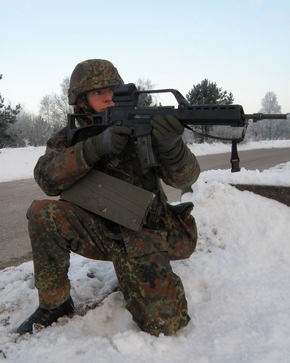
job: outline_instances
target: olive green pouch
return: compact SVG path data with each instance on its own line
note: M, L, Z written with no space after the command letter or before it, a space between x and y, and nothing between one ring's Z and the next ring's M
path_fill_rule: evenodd
M66 190L61 193L61 199L68 201L105 218L135 231L140 230L146 219L147 213L154 198L155 194L126 182L96 170L91 170L88 174Z

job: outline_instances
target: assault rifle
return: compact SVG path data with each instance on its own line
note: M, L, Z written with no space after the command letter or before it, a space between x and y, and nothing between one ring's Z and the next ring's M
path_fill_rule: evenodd
M181 93L175 89L149 90L138 91L136 86L132 83L117 86L114 90L114 99L115 107L109 108L104 112L96 114L92 114L92 122L87 126L81 127L77 127L76 122L78 118L84 117L84 114L68 114L68 133L67 137L69 145L72 145L79 140L80 133L86 137L92 136L97 134L107 127L114 125L122 125L132 128L132 137L137 141L139 158L140 162L142 168L151 168L158 165L153 151L151 134L152 128L150 120L153 116L158 114L163 116L170 115L174 116L182 123L184 127L196 133L199 133L192 128L195 126L222 126L239 127L243 128L240 137L236 138L229 138L213 137L219 139L232 140L232 152L231 156L232 172L236 172L240 170L239 165L239 159L236 145L244 139L249 120L258 121L268 119L285 119L289 118L289 114L265 114L261 113L245 114L242 105L204 105L196 106L190 105ZM177 108L173 106L142 107L138 106L139 98L141 94L151 94L154 93L172 93L178 104Z

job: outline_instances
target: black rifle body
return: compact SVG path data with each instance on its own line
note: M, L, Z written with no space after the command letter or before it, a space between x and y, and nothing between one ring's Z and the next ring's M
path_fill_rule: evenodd
M84 116L83 114L68 114L68 141L69 145L73 145L76 141L79 132L86 133L90 136L96 135L109 126L120 125L128 127L132 129L132 133L131 137L136 140L138 147L138 151L141 168L151 168L157 166L157 162L153 151L151 134L152 128L150 120L156 115L166 116L171 115L177 118L186 128L190 129L195 126L225 126L246 128L250 119L256 121L268 119L287 119L287 114L264 114L260 113L250 114L245 114L242 105L190 105L180 92L174 89L138 91L133 83L117 86L114 90L114 99L115 106L108 109L104 112L91 115L92 121L88 126L81 127L77 127L76 122L78 118ZM138 107L139 95L144 94L159 93L172 93L178 104L177 108L169 106ZM243 137L234 141L239 142L243 140L244 134Z

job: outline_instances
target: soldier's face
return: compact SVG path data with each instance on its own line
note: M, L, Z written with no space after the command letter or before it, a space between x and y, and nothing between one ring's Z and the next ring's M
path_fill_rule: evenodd
M113 99L113 90L110 88L105 88L103 89L97 90L93 90L87 93L86 96L88 102L91 107L97 112L102 112L106 110L107 108L112 107L115 105L112 99ZM78 105L82 107L86 105L82 104L84 105Z

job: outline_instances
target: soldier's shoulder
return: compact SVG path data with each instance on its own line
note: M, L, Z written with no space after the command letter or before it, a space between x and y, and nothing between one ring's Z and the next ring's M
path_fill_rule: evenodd
M47 142L47 146L51 148L54 147L60 147L58 146L68 147L67 140L67 127L64 127L56 132L51 136Z

